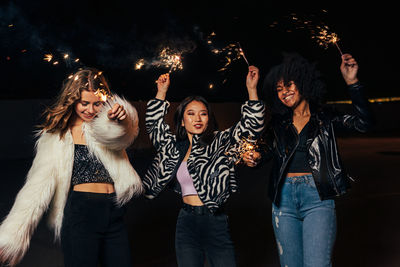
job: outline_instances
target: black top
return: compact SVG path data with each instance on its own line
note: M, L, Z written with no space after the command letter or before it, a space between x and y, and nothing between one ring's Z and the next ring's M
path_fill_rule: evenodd
M90 154L86 145L79 144L75 144L74 161L71 181L73 186L74 185L85 183L109 183L113 184L113 180L111 179L110 175L103 165L95 156Z
M288 165L288 173L306 173L311 172L308 161L307 160L307 144L306 146L308 127L309 123L307 123L303 128L299 135L299 142L297 147Z

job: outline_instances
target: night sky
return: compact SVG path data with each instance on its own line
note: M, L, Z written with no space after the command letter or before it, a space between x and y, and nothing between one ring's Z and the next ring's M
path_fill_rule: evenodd
M178 101L191 94L203 95L211 102L240 102L246 99L245 78L247 71L246 62L242 59L232 61L226 71L219 71L226 62L225 56L212 53L212 48L221 48L239 41L250 63L259 67L261 72L260 89L265 75L270 67L279 63L283 52L296 52L317 63L328 85L328 100L349 99L339 69L340 55L334 44L325 49L312 39L308 29L299 29L299 19L311 21L313 25L326 25L342 39L338 43L344 52L349 52L358 60L360 67L359 78L367 86L366 93L369 98L392 96L399 96L395 78L398 72L394 58L398 53L395 40L397 17L395 8L378 2L373 5L366 4L356 7L350 7L334 2L329 5L307 8L303 6L290 6L288 2L244 1L241 6L233 1L208 4L203 1L188 1L181 3L166 1L113 1L101 5L100 1L5 1L0 4L0 37L1 99L53 98L59 90L64 79L80 67L87 66L99 68L109 80L113 90L134 101L151 99L155 93L155 81L160 74L167 72L167 68L148 66L135 71L135 62L143 57L148 61L156 58L161 48L167 46L182 52L183 70L172 72L168 100ZM43 61L44 55L50 53L55 57L52 62ZM207 42L212 31L216 34L212 40L212 46ZM70 56L66 61L62 56L66 53ZM58 65L51 64L56 60L60 61ZM80 62L73 62L78 57ZM213 88L208 88L212 82Z

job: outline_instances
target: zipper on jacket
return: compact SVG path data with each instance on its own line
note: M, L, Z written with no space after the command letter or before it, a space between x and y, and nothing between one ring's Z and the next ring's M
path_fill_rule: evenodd
M327 166L328 171L328 175L331 180L337 195L338 196L340 195L339 191L337 187L336 181L331 177L330 173L332 173L332 169L331 171L330 166L328 163L328 154L327 145L325 141L325 138L321 138L322 141L324 146L325 152L325 158ZM322 128L320 128L320 133L322 137L323 135Z
M296 150L299 143L299 137L297 131L294 127L293 124L290 124L290 127L295 134L296 140L296 144L294 148L291 152L287 159L281 167L279 178L276 186L278 187L282 179L282 176L290 159L293 155ZM275 201L277 196L278 190L278 188L276 188L275 192L274 201ZM276 134L275 137L276 139ZM277 138L276 140L278 140Z

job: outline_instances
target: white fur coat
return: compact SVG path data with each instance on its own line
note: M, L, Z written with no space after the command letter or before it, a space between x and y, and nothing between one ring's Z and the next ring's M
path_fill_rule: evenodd
M67 197L70 188L74 153L74 145L71 133L68 131L62 140L58 133L41 133L36 143L36 155L27 176L25 184L18 194L10 212L0 226L0 255L2 259L7 259L11 262L17 262L23 257L29 246L31 237L44 212L50 207L49 216L49 226L55 231L55 238L59 240L63 217L63 212ZM138 116L135 108L124 99L114 96L114 100L109 100L110 104L118 103L124 106L130 124L122 124L116 121L108 119L107 115L108 109L106 105L94 120L82 126L86 142L90 152L94 154L104 165L113 180L116 193L116 204L122 205L129 201L134 195L142 192L142 185L141 180L129 161L125 150L138 135Z

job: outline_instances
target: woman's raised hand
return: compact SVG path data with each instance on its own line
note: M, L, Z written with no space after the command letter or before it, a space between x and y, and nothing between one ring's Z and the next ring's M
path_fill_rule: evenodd
M249 66L249 70L246 79L246 85L249 95L249 100L258 100L257 88L257 84L259 79L259 70L257 67L253 66Z
M343 77L347 85L350 85L355 83L358 82L357 74L358 70L358 65L355 59L349 54L343 54L342 57L342 62L340 68Z
M157 93L156 98L161 100L165 100L166 94L168 90L170 83L170 81L169 74L167 73L159 76L158 80L156 81L157 85Z
M114 120L123 121L127 116L126 112L123 106L117 103L108 111L107 115L110 120Z

